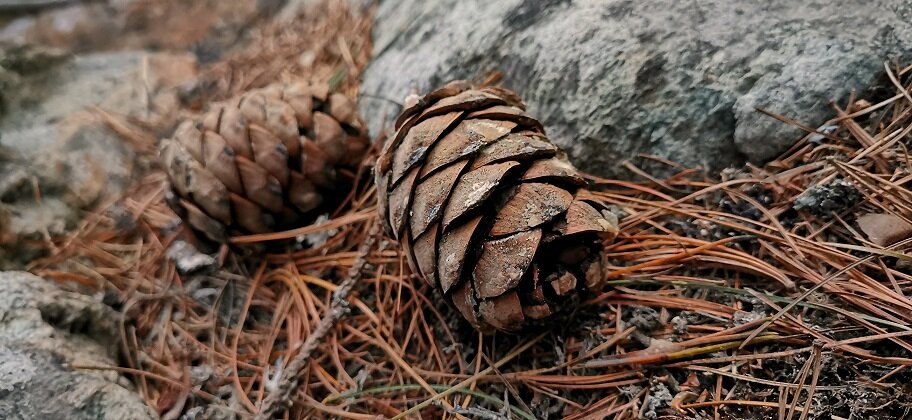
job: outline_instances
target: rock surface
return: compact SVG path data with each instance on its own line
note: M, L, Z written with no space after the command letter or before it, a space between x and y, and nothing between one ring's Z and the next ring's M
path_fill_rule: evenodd
M17 54L20 59L2 60L8 54L0 54L0 74L5 70L7 85L16 87L2 92L5 114L0 116L0 268L17 268L34 256L23 243L63 234L83 217L82 211L123 191L135 175L134 148L113 130L101 113L92 111L95 107L118 116L140 120L151 125L167 126L178 110L178 86L196 77L196 60L185 54L134 52L99 53L80 56L67 60L56 59L52 54Z
M374 131L382 125L383 116L394 117L400 110L386 99L400 100L414 88L421 92L454 78L472 78L494 70L504 71L504 85L519 92L528 102L531 114L541 119L554 141L566 148L580 168L597 174L631 176L618 166L621 161L646 153L716 170L748 160L758 162L773 158L801 136L801 131L754 111L759 106L816 127L832 114L827 102L835 99L844 103L851 89L866 89L883 70L884 61L898 59L902 64L912 57L912 6L907 0L812 0L806 1L700 0L681 2L666 0L566 0L477 2L457 0L422 1L418 0L382 1L375 24L375 59L364 76L362 108Z
M41 419L112 419L153 419L157 417L135 392L128 389L129 383L115 372L104 370L70 370L66 365L103 366L116 366L117 340L116 314L108 307L85 296L64 291L42 278L23 272L0 272L0 418L12 420Z
M79 53L93 51L130 49L135 50L194 50L213 59L242 40L246 29L258 20L275 12L285 0L195 0L191 2L176 0L81 0L0 0L0 42L11 42L56 47Z

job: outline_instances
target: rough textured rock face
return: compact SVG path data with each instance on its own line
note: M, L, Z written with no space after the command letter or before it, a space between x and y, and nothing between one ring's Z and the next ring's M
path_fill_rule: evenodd
M374 131L381 126L382 114L391 119L399 109L377 96L398 101L413 90L424 91L449 79L470 78L496 69L505 72L504 86L522 94L530 106L529 113L543 121L551 138L568 152L581 169L603 175L625 175L618 163L642 153L654 154L687 165L700 165L717 170L728 165L773 158L801 136L801 132L754 110L757 105L815 126L832 114L827 102L834 99L844 101L852 89L864 90L883 69L883 61L912 59L912 6L906 0L873 0L862 5L853 0L768 1L736 0L705 0L681 2L666 0L575 0L471 2L457 0L423 1L382 1L375 25L375 59L364 77L362 108Z
M63 291L39 277L23 272L0 272L0 418L7 419L153 419L158 417L144 404L139 395L129 390L127 381L114 371L69 370L66 365L116 366L117 338L116 317L110 308L85 296Z
M82 217L82 211L117 194L127 187L138 170L131 145L110 127L99 113L90 111L95 107L129 118L135 118L166 126L179 109L177 86L196 76L196 61L188 55L136 52L98 53L68 59L17 49L0 50L0 86L11 87L0 91L0 184L0 268L16 268L35 256L21 244L34 239L63 234Z

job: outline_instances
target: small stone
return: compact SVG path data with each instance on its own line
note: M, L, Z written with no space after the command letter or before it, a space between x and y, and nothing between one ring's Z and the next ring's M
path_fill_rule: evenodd
M127 382L114 370L71 370L67 365L102 366L117 366L118 335L117 330L118 314L102 303L84 295L64 291L54 284L28 272L0 272L0 419L95 419L108 420L131 419L141 420L158 418L137 393L119 384Z
M204 271L214 270L218 265L217 261L214 257L199 252L194 246L183 240L176 240L169 248L167 252L168 258L173 261L178 271L184 274L189 274Z
M861 195L855 186L851 183L842 179L836 179L826 184L814 186L808 189L796 199L793 206L795 210L804 211L808 211L815 215L822 217L829 217L835 213L839 213L857 204L861 199Z

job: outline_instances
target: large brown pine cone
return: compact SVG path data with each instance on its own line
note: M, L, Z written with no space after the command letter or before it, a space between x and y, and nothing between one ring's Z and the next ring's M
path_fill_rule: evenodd
M458 80L420 98L407 99L406 108L396 122L397 133L385 145L376 167L379 215L388 233L400 242L413 270L442 292L472 325L483 331L516 331L535 321L550 316L579 291L602 289L608 273L604 246L617 232L616 218L586 190L586 182L558 148L545 137L541 123L525 114L523 101L511 91L494 87L475 89Z
M310 221L316 213L332 209L345 194L345 187L351 180L351 172L360 162L368 148L369 139L352 101L340 92L330 94L326 86L276 84L262 89L253 90L213 107L201 118L181 122L171 139L162 140L160 156L172 189L169 201L188 224L214 241L225 242L230 234L260 233L291 228Z

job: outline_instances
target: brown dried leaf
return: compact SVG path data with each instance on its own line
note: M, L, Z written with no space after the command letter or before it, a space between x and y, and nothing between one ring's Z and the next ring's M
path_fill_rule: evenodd
M517 286L529 267L537 250L542 234L541 229L536 229L518 233L504 238L488 241L483 244L481 254L473 272L474 283L477 295L480 299L485 299L498 296Z
M500 163L484 166L463 175L460 179L452 193L444 212L443 222L445 228L455 220L470 211L480 206L492 193L504 177L512 169L520 164L514 160Z
M506 235L534 228L550 221L567 210L571 204L574 197L568 191L550 184L538 183L523 183L518 186L512 195L498 212L490 235L497 236Z

